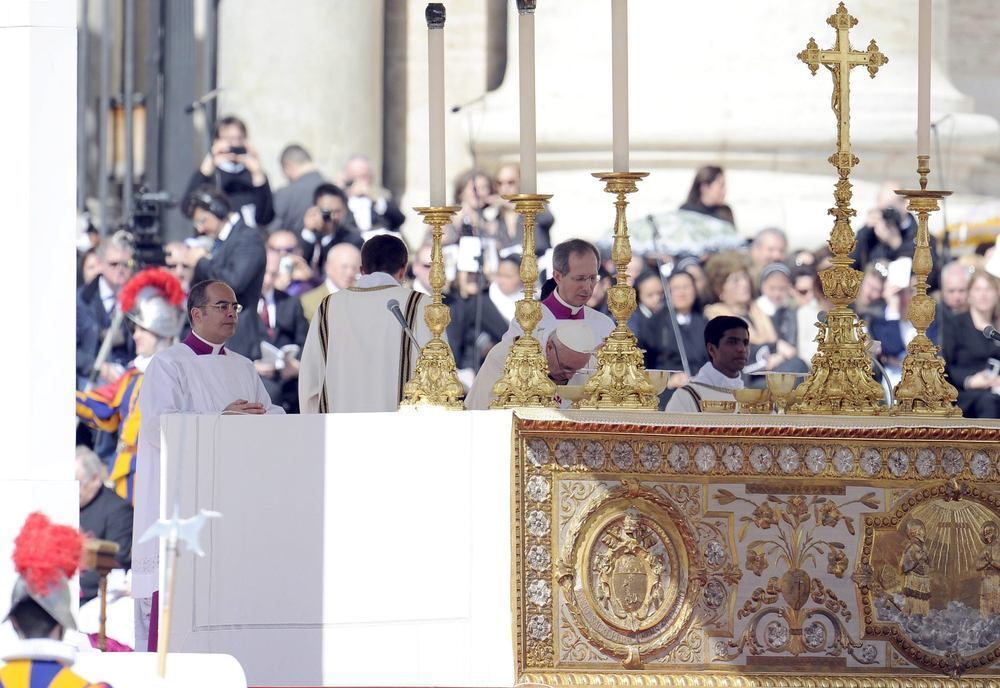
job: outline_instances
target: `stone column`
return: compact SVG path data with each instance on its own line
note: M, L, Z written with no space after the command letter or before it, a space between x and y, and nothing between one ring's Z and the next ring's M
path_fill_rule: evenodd
M0 564L0 615L5 617L15 576L10 558L14 538L28 513L42 509L55 521L72 525L78 523L78 490L74 471L74 416L73 412L75 317L76 29L76 3L70 0L41 3L30 0L6 0L0 13L0 64L0 93L4 93L4 107L0 109L0 178L9 250L0 285L7 297L4 310L5 334L0 339L0 357L4 362L7 396L0 445Z
M753 3L630 3L630 121L632 169L653 172L630 201L629 217L676 208L684 201L696 167L719 163L727 169L729 197L740 230L747 234L774 223L794 233L793 246L817 247L828 235L832 222L824 212L831 205L835 171L825 160L834 151L836 127L831 105L832 79L824 68L814 78L796 56L812 35L823 49L832 45L836 32L824 22L837 6L825 0L764 0ZM554 193L555 237L598 236L611 226L614 216L611 204L588 173L611 167L610 9L607 2L580 3L569 0L549 0L536 11L539 193ZM846 6L860 22L851 32L855 49L864 49L872 37L891 59L873 81L862 67L852 70L852 139L862 163L854 171L855 207L861 214L873 204L878 184L889 176L916 182L916 2L909 17L894 4L870 0L850 0ZM960 122L953 145L950 185L958 192L969 191L974 168L995 145L999 127L995 119L974 113L972 100L955 89L944 70L934 64L933 118L952 111ZM492 98L488 117L479 130L480 154L495 161L517 158L516 22L511 8L508 54L511 58L504 83ZM947 33L939 30L935 38L941 50Z
M347 156L356 153L370 157L377 175L382 159L383 0L340 2L325 1L278 3L267 0L241 0L220 3L218 69L217 84L223 89L217 111L220 116L235 114L247 123L251 143L257 147L273 189L285 185L278 158L284 146L294 142L305 146L328 179L338 174Z

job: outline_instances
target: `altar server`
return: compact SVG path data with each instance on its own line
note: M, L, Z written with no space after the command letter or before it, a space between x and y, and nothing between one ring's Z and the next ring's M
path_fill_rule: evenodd
M705 343L709 361L701 367L695 376L672 396L666 407L665 412L697 413L701 411L700 400L736 401L731 391L744 388L741 373L747 363L749 354L749 327L743 319L733 316L717 316L708 322L705 329Z
M149 618L156 613L156 594L158 587L159 542L156 538L140 543L139 539L160 516L160 416L173 413L283 414L283 408L273 404L251 360L226 348L225 343L235 334L241 307L232 288L222 281L204 281L193 286L186 305L193 332L182 341L156 354L147 367L139 396L139 406L141 417L135 488L136 504L133 533L133 595L136 599L136 649L145 649L148 636L150 650L155 648L155 634L149 638Z
M396 411L403 396L404 385L412 378L421 349L432 337L423 315L430 300L425 295L400 285L406 270L409 255L406 246L397 236L386 234L373 237L363 244L361 255L361 276L355 285L327 296L312 319L301 357L299 373L299 400L301 413ZM415 336L416 342L411 340L397 318L387 306L394 300L399 313Z
M18 576L14 586L8 617L20 641L2 658L6 663L0 670L0 685L4 688L107 688L107 683L92 684L69 669L76 657L75 647L63 641L64 631L77 629L72 611L69 580L76 574L82 554L82 537L74 527L52 524L44 514L36 512L29 515L14 543L13 559Z
M549 370L549 377L557 384L567 384L580 369L586 366L596 345L596 340L590 327L577 320L561 321L553 330L536 330L535 335L539 341L545 354ZM493 387L503 374L506 358L516 338L506 338L491 349L473 382L465 401L466 408L473 410L487 410L494 399Z

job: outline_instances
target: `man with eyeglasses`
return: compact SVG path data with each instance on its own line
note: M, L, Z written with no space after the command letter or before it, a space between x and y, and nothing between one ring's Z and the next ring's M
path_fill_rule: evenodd
M156 354L147 367L139 396L140 423L135 481L135 501L132 594L136 601L136 650L156 648L156 638L149 635L149 619L156 611L158 594L159 544L156 538L140 543L139 539L159 517L160 473L160 416L177 413L261 415L285 413L281 407L273 404L251 360L229 349L228 343L237 331L242 309L231 286L222 281L209 280L194 285L188 297L187 312L192 331L184 340ZM246 318L260 321L251 311Z
M96 278L79 289L77 300L77 313L78 329L81 324L88 325L100 332L97 340L77 341L77 355L78 389L83 389L95 363L99 348L106 337L113 320L119 292L127 281L132 277L134 267L132 237L126 232L120 231L102 241L96 248L101 270ZM126 367L135 356L134 344L123 320L119 327L111 333L111 347L105 360L100 362L99 381L111 382L123 374Z
M549 378L558 385L565 385L589 362L596 343L592 330L581 321L566 320L561 322L552 330L540 330L535 333L543 349L549 371ZM503 374L507 356L516 338L502 341L491 349L477 375L465 399L465 407L471 410L487 410L495 398L493 388Z
M561 320L580 320L590 327L599 345L615 327L614 321L608 316L586 305L592 296L598 281L600 257L597 248L592 244L582 239L572 239L556 245L553 254L552 263L555 288L542 299L542 319L538 326L539 330L552 330ZM520 336L523 332L515 319L504 338Z

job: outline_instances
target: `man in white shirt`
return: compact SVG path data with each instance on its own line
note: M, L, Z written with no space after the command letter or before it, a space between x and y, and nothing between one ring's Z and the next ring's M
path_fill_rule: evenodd
M701 411L700 402L704 400L722 400L735 401L732 391L743 388L741 373L747 363L750 349L748 325L743 319L732 316L718 316L709 321L705 329L705 344L709 359L689 382L675 392L665 408L666 412L696 413Z
M539 341L546 357L550 378L558 385L567 384L579 370L586 366L597 343L590 327L578 320L564 320L551 330L536 330L535 336ZM506 338L491 349L479 371L465 400L465 407L471 410L487 410L495 398L493 388L503 374L507 356L516 338Z
M412 378L420 350L432 337L424 317L425 306L431 301L426 296L400 284L406 272L408 252L405 244L397 236L386 234L372 237L364 245L361 252L361 276L355 285L327 296L312 319L300 362L299 379L300 413L396 411L401 401L405 384ZM387 306L394 299L418 343L413 343Z
M252 362L247 358L226 348L225 343L235 334L241 308L231 287L222 281L204 281L191 288L187 310L193 331L186 339L156 354L147 367L139 395L140 424L135 484L136 504L133 531L133 571L132 592L136 602L136 647L155 649L155 637L150 637L149 619L156 613L159 579L159 544L156 538L143 542L139 541L148 528L160 518L160 416L173 413L231 414L282 414L284 409L272 403ZM257 317L251 311L246 317Z

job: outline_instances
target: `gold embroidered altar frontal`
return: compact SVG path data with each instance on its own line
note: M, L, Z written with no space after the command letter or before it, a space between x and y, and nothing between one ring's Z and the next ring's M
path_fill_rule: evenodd
M552 685L731 686L998 686L1000 675L1000 422L926 419L723 415L526 410L515 413L512 504L514 637L519 681Z

